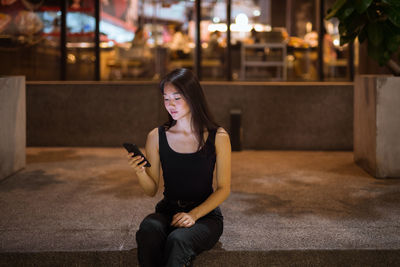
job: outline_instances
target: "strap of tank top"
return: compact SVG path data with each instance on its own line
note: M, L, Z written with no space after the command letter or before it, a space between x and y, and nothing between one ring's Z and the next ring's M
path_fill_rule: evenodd
M164 147L166 143L166 137L165 130L164 126L160 126L158 127L159 141L159 150L162 147Z
M215 144L215 141L217 129L215 129L210 131L209 130L209 135L210 135L208 139L211 144Z

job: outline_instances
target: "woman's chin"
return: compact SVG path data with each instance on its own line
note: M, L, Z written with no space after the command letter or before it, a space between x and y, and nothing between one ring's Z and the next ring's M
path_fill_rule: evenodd
M180 118L179 117L175 115L171 115L172 119L176 121Z

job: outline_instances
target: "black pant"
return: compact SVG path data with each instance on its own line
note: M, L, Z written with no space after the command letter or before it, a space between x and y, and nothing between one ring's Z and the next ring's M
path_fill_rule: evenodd
M166 266L181 267L190 263L201 252L212 248L216 244L223 232L223 217L218 207L206 215L196 221L196 222L191 228L178 228L170 226L173 215L179 212L188 212L197 205L190 205L183 207L163 199L156 205L156 212L149 215L143 220L136 234L136 239L138 247L138 258L140 266L144 267L157 266Z

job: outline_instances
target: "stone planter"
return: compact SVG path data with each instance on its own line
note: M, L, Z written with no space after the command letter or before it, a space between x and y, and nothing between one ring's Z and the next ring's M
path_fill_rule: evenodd
M25 151L26 147L26 108L25 85L25 77L21 76L14 76L12 77L0 77L0 180L12 174L25 167L26 159L26 155Z
M373 176L377 178L394 177L400 177L400 77L389 76L361 75L356 77L354 85L354 161Z

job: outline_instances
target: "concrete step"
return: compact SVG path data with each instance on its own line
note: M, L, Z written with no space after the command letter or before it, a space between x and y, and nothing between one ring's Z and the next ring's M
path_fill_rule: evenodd
M224 217L224 232L218 245L213 249L198 256L194 266L400 266L400 180L392 179L378 180L371 177L354 164L352 152L284 151L244 151L232 153L232 194L221 206ZM162 190L153 198L146 197L141 190L136 178L126 161L124 148L27 148L27 168L0 182L0 266L133 266L137 265L135 234L142 219L154 210L154 206L162 196Z
M199 255L195 260L193 265L201 267L215 267L236 266L240 267L259 266L324 266L328 267L345 266L372 266L376 267L381 266L400 266L400 250L375 250L371 249L361 250L352 249L344 250L291 250L269 251L223 251L214 249ZM0 253L0 266L46 266L50 267L59 266L97 266L101 267L122 266L138 266L136 255L136 249L122 251L103 251L81 252L59 252L15 253Z

